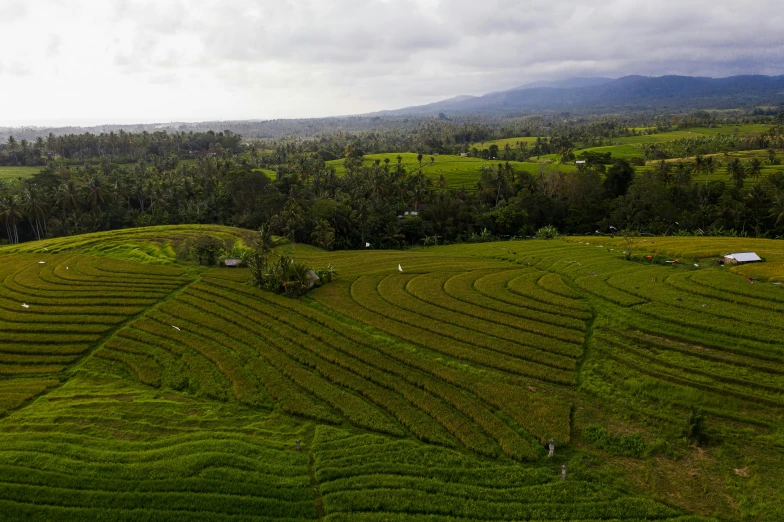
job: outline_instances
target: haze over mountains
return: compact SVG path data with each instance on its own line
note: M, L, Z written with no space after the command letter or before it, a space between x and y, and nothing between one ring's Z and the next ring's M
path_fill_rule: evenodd
M554 82L537 82L506 90L493 92L480 96L460 96L429 104L373 113L377 115L411 115L462 114L521 113L540 111L565 111L603 113L620 110L629 111L677 111L685 109L725 109L784 105L784 76L745 75L722 78L675 76L650 77L640 76L626 76L618 79L600 78L575 78Z
M85 132L99 133L123 130L130 132L231 130L248 138L275 138L285 136L314 136L327 129L342 129L349 132L381 128L397 119L409 117L433 117L442 113L447 116L500 117L549 112L569 112L573 114L610 114L620 112L646 112L654 114L680 113L702 109L750 109L762 107L775 111L784 111L784 76L743 75L723 78L692 77L671 75L658 77L628 76L616 79L600 77L579 77L556 81L540 81L505 90L491 92L481 96L463 95L424 105L351 116L268 120L243 120L195 122L143 123L128 125L102 125L87 127L0 127L0 141L6 141L9 135L29 140L52 133L56 135Z

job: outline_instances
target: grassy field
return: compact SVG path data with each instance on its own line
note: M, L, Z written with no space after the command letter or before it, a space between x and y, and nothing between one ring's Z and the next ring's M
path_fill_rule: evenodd
M0 181L5 180L15 180L18 178L24 178L29 177L41 171L43 167L32 167L22 166L18 167L12 166L0 166Z
M643 157L644 153L640 145L652 143L661 143L703 136L715 136L721 134L728 135L737 134L741 136L750 135L756 135L769 130L770 125L745 125L710 128L694 128L686 130L627 137L614 138L610 140L612 144L607 146L587 148L583 151L604 152L611 152L613 157L628 160L637 157Z
M424 155L421 165L422 172L435 181L442 175L446 178L448 187L453 188L463 187L473 189L480 177L481 167L492 167L505 162L501 160L483 160L479 158L448 155L429 156ZM377 159L384 165L383 161L388 158L390 168L395 168L398 155L402 158L401 163L408 173L419 171L420 164L415 153L390 153L386 154L371 154L364 156L365 165L372 165ZM546 164L527 162L510 162L515 171L536 174L547 168ZM345 174L344 159L327 162L327 164L334 167L339 175ZM559 165L560 170L573 170L575 166ZM435 161L431 163L431 156Z
M253 289L245 269L206 268L177 258L182 243L204 232L236 245L249 241L248 231L216 226L167 226L76 236L0 248L0 469L0 508L6 519L109 520L605 520L780 520L784 513L781 428L784 399L783 293L784 251L777 241L734 238L640 238L633 246L633 261L625 261L621 238L596 237L469 244L400 251L331 252L289 244L295 257L318 266L332 262L341 276L300 301ZM733 250L757 250L766 263L729 268L714 263L717 256ZM695 407L705 416L698 445L684 435ZM652 264L652 254L679 259L678 263ZM555 457L547 458L546 442L555 439Z
M483 149L488 148L492 145L497 145L502 153L507 143L513 150L517 150L517 146L519 142L524 142L529 148L535 143L537 138L535 137L517 137L494 140L490 140L482 142L476 142L472 145L480 150Z
M629 160L633 158L644 156L643 151L638 145L650 143L660 143L703 136L730 135L736 134L741 136L762 134L770 129L771 125L767 124L748 124L746 125L737 125L719 126L710 128L704 127L697 127L676 131L615 138L607 140L609 144L599 147L592 147L578 150L577 153L587 151L604 153L611 152L613 158ZM514 148L517 142L522 141L526 142L530 148L531 144L536 141L536 137L518 137L499 140L488 141L483 144L477 143L477 148L487 148L492 144L497 144L502 151L507 143ZM548 155L542 158L557 162L558 158L554 155ZM638 128L634 130L642 132L653 130L653 128Z

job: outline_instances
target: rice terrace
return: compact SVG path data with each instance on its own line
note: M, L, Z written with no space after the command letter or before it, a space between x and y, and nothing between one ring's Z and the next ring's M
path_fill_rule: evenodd
M784 366L783 329L784 248L776 240L638 237L629 260L622 237L598 237L490 242L390 251L332 252L305 245L279 245L315 266L330 263L340 270L334 281L296 300L252 287L247 269L209 268L178 259L177 250L192 237L206 234L237 244L251 244L252 232L228 227L187 225L133 229L53 239L0 247L2 326L0 334L0 511L6 518L40 520L641 520L778 519L783 512L779 496ZM751 246L767 261L756 265L722 266L715 262L727 251Z
M92 2L1 0L0 10L0 252L0 522L784 522L784 38L781 0L688 2L678 0L587 2L424 0L191 2L127 0Z

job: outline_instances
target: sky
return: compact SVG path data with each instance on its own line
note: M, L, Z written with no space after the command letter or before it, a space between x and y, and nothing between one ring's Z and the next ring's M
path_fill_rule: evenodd
M125 0L0 0L0 126L46 126L314 117L355 114L433 102L461 94L478 95L538 81L571 77L679 74L720 77L738 74L784 74L784 13L779 0L740 2L736 0L457 0L163 0L147 1Z

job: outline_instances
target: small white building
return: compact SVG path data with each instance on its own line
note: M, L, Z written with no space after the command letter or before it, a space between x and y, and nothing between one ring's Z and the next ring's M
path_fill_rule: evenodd
M730 253L725 255L723 259L725 264L742 264L756 262L761 262L762 260L756 253L752 252L740 252L738 253Z
M242 262L242 260L238 258L228 258L224 260L224 264L226 267L235 268L241 266Z

